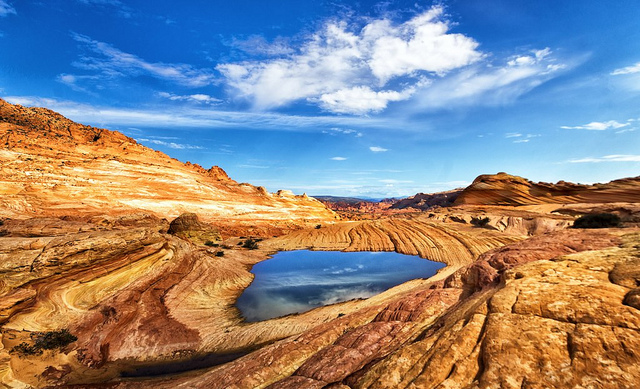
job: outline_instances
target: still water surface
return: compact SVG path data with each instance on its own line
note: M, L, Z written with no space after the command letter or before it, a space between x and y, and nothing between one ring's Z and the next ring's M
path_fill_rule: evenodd
M294 313L304 312L316 307L345 301L356 298L368 298L392 287L412 279L429 277L446 265L413 256L404 255L393 252L347 252L298 250L278 253L271 258L255 265L251 270L255 275L254 281L242 294L236 304L247 321L259 321Z

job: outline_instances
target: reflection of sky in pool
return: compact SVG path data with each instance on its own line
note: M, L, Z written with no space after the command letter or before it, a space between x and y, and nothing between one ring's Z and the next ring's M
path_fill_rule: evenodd
M357 252L313 251L299 251L279 252L270 259L256 264L251 271L256 275L254 281L242 294L236 304L247 321L259 321L292 313L303 312L319 306L331 304L357 298L368 298L392 287L412 279L430 277L445 264L430 261L414 256L403 255L393 252Z

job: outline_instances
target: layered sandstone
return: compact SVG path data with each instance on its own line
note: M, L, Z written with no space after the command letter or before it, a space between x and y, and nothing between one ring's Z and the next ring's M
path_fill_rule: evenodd
M509 175L481 176L459 196L460 206L372 220L335 222L335 215L313 199L282 190L275 194L231 180L222 169L185 164L142 146L121 134L76 124L46 109L17 107L0 101L0 297L0 385L9 387L236 388L567 388L634 388L640 380L640 288L640 233L632 225L638 221L638 179L619 180L605 185L537 184ZM365 300L354 300L262 322L246 323L233 303L254 278L249 269L277 250L397 251L447 263L433 278L412 280ZM626 228L597 231L568 229L576 215L611 211L623 216ZM34 341L40 333L68 329L78 340L40 354L25 354L13 347ZM260 241L256 250L243 248L241 235L273 236L275 231L280 236Z
M508 205L513 206L543 204L601 203L623 202L636 203L640 200L640 177L621 179L604 184L584 185L561 181L555 184L545 183L534 183L521 177L511 175L504 173L499 173L494 175L482 175L477 177L472 184L461 192L455 201L454 205Z
M640 343L636 340L640 322L640 311L635 307L640 270L640 235L594 231L560 231L487 252L476 263L461 268L444 282L430 281L412 289L406 289L393 299L374 304L264 348L227 364L196 375L155 380L142 385L157 388L184 387L230 388L467 388L574 387L633 388L640 379ZM496 272L487 277L478 277L478 268L491 268ZM121 382L117 388L140 387L141 382Z
M171 229L166 221L146 214L118 218L81 217L73 218L45 218L7 221L1 228L0 253L2 281L0 285L0 323L3 327L0 375L1 381L12 385L22 382L36 387L56 383L96 383L117 378L120 374L143 366L160 364L166 361L188 361L206 355L242 352L308 331L322 331L326 324L334 330L338 324L346 331L374 319L391 301L413 310L411 300L397 300L408 294L421 295L431 281L417 280L399 286L367 300L356 300L321 308L302 314L255 323L244 323L233 303L253 278L248 268L278 249L297 249L312 246L318 249L373 250L391 250L431 257L451 265L440 272L438 278L443 279L459 266L470 263L482 252L521 239L493 230L483 230L475 237L470 226L429 221L428 217L391 221L345 222L319 229L311 228L294 233L290 236L261 241L257 250L244 249L231 239L214 248L192 243L191 233L181 238L164 232L208 231L195 219L187 214L173 222ZM41 356L20 356L9 351L19 343L28 342L32 333L57 330L66 327L79 339L62 352L48 352ZM290 354L298 360L309 358L327 339L313 341L316 346ZM451 303L460 293L453 290L443 296ZM44 374L50 366L65 374ZM435 300L432 309L445 306ZM335 322L351 313L355 316Z
M336 215L314 199L282 191L272 195L264 189L230 179L222 169L216 166L207 170L197 165L181 162L144 146L118 132L81 125L45 108L28 108L0 101L0 217L20 217L73 215L121 214L142 211L166 218L173 218L187 212L195 212L205 221L254 223L261 220L269 221L271 225L286 229L294 225L335 219Z

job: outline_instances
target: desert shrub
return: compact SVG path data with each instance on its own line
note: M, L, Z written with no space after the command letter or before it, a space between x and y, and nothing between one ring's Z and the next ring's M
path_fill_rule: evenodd
M23 342L18 345L12 348L11 352L13 353L17 353L23 355L38 355L42 353L42 349L36 349L34 345L30 345L25 342Z
M217 251L215 254L216 257L220 257L224 256L224 251Z
M252 250L257 249L258 247L258 241L251 238L250 238L246 240L245 240L242 246L245 248Z
M611 213L601 213L595 214L584 215L580 217L574 221L573 228L601 228L618 227L621 222L620 218L616 215Z
M322 225L319 224L315 226L315 229L319 229L322 228Z
M37 332L31 334L31 338L34 343L30 346L27 342L23 342L13 348L11 351L17 353L25 355L36 355L41 354L43 350L61 349L71 343L76 341L77 337L70 333L68 329L62 329L57 331Z
M208 240L203 244L210 247L218 247L219 245L210 240Z
M488 217L482 217L484 218L478 217L473 217L470 222L473 225L479 227L483 227L487 225L490 221L490 218Z

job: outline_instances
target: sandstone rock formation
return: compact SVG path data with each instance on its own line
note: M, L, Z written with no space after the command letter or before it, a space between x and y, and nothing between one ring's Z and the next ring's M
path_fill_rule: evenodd
M427 194L423 193L419 193L413 196L394 202L391 207L393 209L404 209L411 208L419 210L427 210L436 207L447 207L452 206L458 197L462 190L463 189L456 189L454 190Z
M582 185L561 181L555 184L545 183L534 183L523 178L503 173L499 173L495 175L482 175L476 178L473 183L462 191L455 201L454 205L522 205L545 204L594 203L627 202L636 204L640 198L640 177L616 180L606 184Z
M461 194L455 207L360 221L340 221L318 201L286 191L270 194L263 188L234 182L220 169L182 163L140 145L121 134L76 124L46 109L15 106L0 101L0 271L0 387L145 388L463 388L635 388L640 380L640 249L638 179L619 180L605 185L537 184L510 175L482 176ZM357 299L262 322L246 323L233 303L253 279L249 268L281 249L397 251L447 263L433 278L412 280L367 299ZM625 228L598 230L567 229L577 214L612 211L622 216ZM36 340L66 328L76 339L32 352ZM242 247L240 236L267 236L254 251Z
M561 231L528 240L486 253L475 265L463 267L443 282L425 282L410 289L406 288L389 301L375 304L259 350L228 364L191 376L153 380L144 385L157 388L183 387L240 388L467 388L574 387L633 388L640 379L640 344L636 338L640 323L640 311L628 304L636 295L640 254L638 248L640 234L635 233L591 231ZM496 269L495 277L471 277L473 267ZM121 382L117 388L139 387L139 382Z
M207 170L195 164L183 163L144 146L118 132L81 125L45 108L27 108L0 100L0 217L18 217L109 214L118 215L142 211L164 218L172 219L186 212L195 212L205 221L221 223L256 225L262 220L269 221L271 227L289 228L294 225L335 219L336 215L314 199L284 191L273 194L249 184L240 184L230 179L222 169L216 166Z

